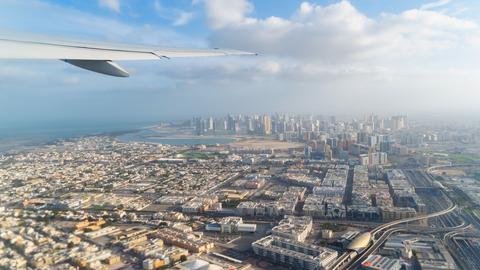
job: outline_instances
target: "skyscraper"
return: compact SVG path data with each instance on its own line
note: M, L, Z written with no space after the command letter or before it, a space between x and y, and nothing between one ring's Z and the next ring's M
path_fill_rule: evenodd
M214 121L213 117L209 117L208 121L207 128L209 131L214 131Z
M407 117L405 116L393 116L392 119L392 129L395 130L399 130L407 128Z
M268 115L263 115L262 118L262 127L264 135L268 135L271 134L272 128L271 117Z

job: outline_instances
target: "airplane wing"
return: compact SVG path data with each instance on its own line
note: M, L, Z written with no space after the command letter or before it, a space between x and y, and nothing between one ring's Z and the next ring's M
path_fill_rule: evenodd
M139 46L122 44L96 43L77 41L70 41L39 37L35 38L22 38L16 37L0 36L0 59L58 59L81 68L108 75L120 77L128 77L129 75L127 71L113 61L118 60L153 60L174 58L181 57L200 57L215 56L238 55L257 55L252 53L234 50L210 49L193 49L171 48Z

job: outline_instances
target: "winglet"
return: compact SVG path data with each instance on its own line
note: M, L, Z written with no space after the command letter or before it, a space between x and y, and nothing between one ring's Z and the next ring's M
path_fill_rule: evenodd
M129 73L123 68L119 65L112 61L106 60L87 60L67 59L62 60L65 62L84 69L108 75L119 77L129 77Z

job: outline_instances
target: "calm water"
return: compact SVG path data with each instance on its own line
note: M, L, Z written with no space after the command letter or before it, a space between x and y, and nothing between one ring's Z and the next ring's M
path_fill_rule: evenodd
M184 137L179 137L172 133L162 132L150 130L144 130L139 132L125 134L117 137L118 140L132 142L134 141L139 142L150 142L163 144L176 145L198 145L203 144L207 145L216 144L227 144L236 140L232 138L222 137L204 137L200 136ZM157 135L153 138L152 135Z
M137 122L133 123L111 122L74 121L76 122L37 123L20 123L0 124L0 153L15 150L21 150L30 147L52 142L59 139L64 139L92 135L96 135L109 134L115 132L130 131L141 130L137 132L126 133L115 138L125 141L152 142L164 144L177 145L219 144L225 144L234 141L235 139L223 137L194 137L180 137L176 134L154 130L144 129L155 124L154 122ZM153 135L162 137L148 137Z
M75 122L40 123L16 124L0 125L0 153L3 152L13 150L19 150L25 147L35 146L51 142L56 140L91 135L97 135L130 130L140 129L147 126L151 126L153 123L125 123L113 122L97 123L89 121L81 122L80 120Z

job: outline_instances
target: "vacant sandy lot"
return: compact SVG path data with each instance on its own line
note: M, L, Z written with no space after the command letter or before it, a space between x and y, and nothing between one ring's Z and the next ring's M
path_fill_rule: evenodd
M303 148L304 146L303 144L299 143L289 142L285 142L273 140L265 139L246 139L244 140L238 141L230 143L228 145L234 148L245 149L271 149L282 150L294 148Z
M461 169L455 168L446 168L444 169L440 169L434 170L435 175L436 174L440 174L445 175L452 177L457 177L466 176L465 172Z

